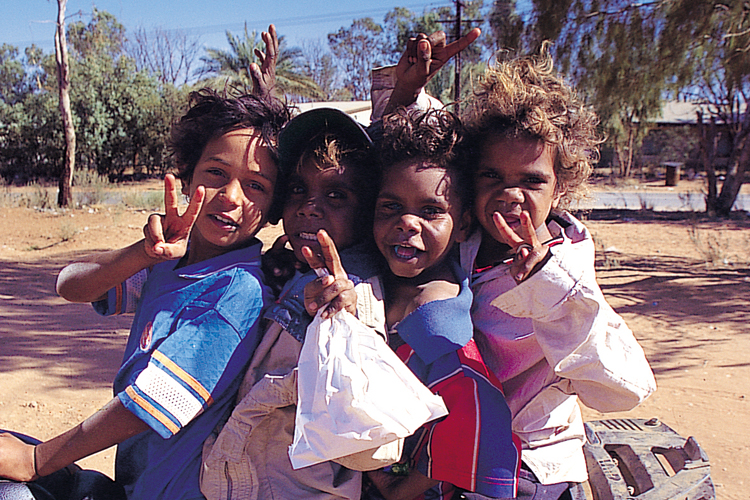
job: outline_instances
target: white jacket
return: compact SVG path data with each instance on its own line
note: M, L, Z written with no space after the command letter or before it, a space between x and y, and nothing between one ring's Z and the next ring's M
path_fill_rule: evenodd
M594 243L586 227L566 211L560 215L561 222L550 222L548 227L552 236L565 235L564 242L550 249L552 256L542 269L521 284L517 284L510 275L508 265L499 265L486 271L473 274L471 286L474 296L472 315L475 327L475 338L486 363L501 380L507 401L513 415L513 430L523 442L523 460L543 484L584 481L588 477L582 447L585 438L582 418L576 395L587 406L602 412L629 410L636 406L656 389L655 379L642 349L623 320L608 304L596 281L594 265ZM481 231L460 245L462 267L471 273L481 240Z

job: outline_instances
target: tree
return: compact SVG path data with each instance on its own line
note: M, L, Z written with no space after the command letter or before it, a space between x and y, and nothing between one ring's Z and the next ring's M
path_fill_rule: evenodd
M0 100L7 104L11 105L22 99L26 91L26 74L23 62L18 58L19 52L17 47L5 44L0 47Z
M250 64L258 62L255 52L256 48L264 52L265 48L256 31L249 33L245 24L244 37L235 36L227 30L226 36L231 50L207 49L207 55L202 58L204 65L200 73L216 76L212 84L218 86L227 84L249 93L252 88L252 79L250 71ZM300 48L288 48L282 35L279 39L279 51L276 67L276 78L277 92L290 96L295 96L305 99L322 97L322 92L309 75L305 74L298 62L302 53Z
M341 75L333 59L333 57L323 46L318 40L304 42L301 48L304 72L311 77L311 78L321 90L323 99L327 101L342 101L351 100L351 93L343 87Z
M665 55L681 61L691 71L679 75L681 81L685 81L684 92L692 99L703 104L704 113L699 113L698 120L701 129L701 140L702 157L708 180L706 202L708 215L725 217L729 215L750 167L750 55L750 6L745 2L722 2L706 0L679 0L670 5L665 17L664 39L673 41L664 45L663 51ZM724 181L719 192L714 159L720 127L732 145Z
M134 60L138 71L145 70L154 75L163 83L168 83L172 85L187 84L192 76L193 66L198 59L198 54L201 47L198 39L191 39L183 30L166 30L162 28L157 28L151 32L139 27L134 33L126 45L126 50L129 56Z
M382 26L374 22L372 18L361 18L353 21L349 28L342 27L335 33L328 33L328 39L330 48L335 57L336 61L343 73L343 80L345 88L349 91L355 100L365 100L369 98L370 82L370 70L375 67L381 66L388 60L388 52L384 38Z
M72 182L75 165L76 143L76 136L70 102L70 73L65 25L65 13L67 0L58 0L58 13L55 37L55 49L59 95L59 103L65 139L65 156L62 171L59 178L58 205L62 207L68 207L72 202Z
M498 50L521 50L522 37L524 30L524 22L520 15L516 11L516 0L495 0L490 10L488 17L488 21L490 32L490 36L485 38L488 48L494 52Z

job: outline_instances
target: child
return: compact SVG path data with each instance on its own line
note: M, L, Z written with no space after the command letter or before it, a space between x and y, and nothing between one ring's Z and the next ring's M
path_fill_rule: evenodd
M291 172L284 197L283 220L285 235L293 250L298 270L284 286L276 303L264 316L269 322L262 341L251 362L238 396L238 404L219 436L206 442L201 480L202 491L208 499L245 498L322 498L359 499L361 492L361 473L333 462L326 462L296 470L292 469L287 449L293 442L296 405L296 367L307 327L313 319L304 311L303 294L304 285L317 277L309 268L303 250L310 257L322 253L316 236L319 231L327 233L342 251L342 258L355 273L369 274L367 259L356 259L362 252L360 243L368 239L377 171L370 138L361 125L345 113L334 109L320 108L303 113L291 120L280 134L279 145L282 168ZM360 306L360 318L372 327L383 323L382 314L365 314L371 308ZM333 274L349 293L354 285L341 270L333 268ZM357 280L358 287L367 286Z
M472 309L476 341L488 365L501 382L513 416L513 430L523 441L523 461L531 481L547 485L545 498L557 498L571 482L584 482L588 476L583 455L584 429L577 397L590 407L603 412L631 410L655 390L655 380L642 350L621 317L609 306L597 284L594 269L594 244L587 229L563 207L581 194L597 153L596 118L553 70L551 59L544 48L540 57L526 57L498 63L488 68L475 90L466 113L468 131L466 164L474 168L474 213L481 228L461 245L461 265L470 273L474 302Z
M455 498L460 492L472 492L472 498L504 498L515 496L516 476L520 451L513 441L510 430L510 415L498 385L484 364L472 339L473 331L470 316L471 292L455 257L456 244L466 239L470 226L470 216L467 205L469 181L454 162L461 135L460 122L446 112L412 113L401 111L385 119L383 140L380 145L383 174L376 204L373 231L376 245L386 265L381 277L385 298L386 321L389 328L389 344L420 379L434 392L442 396L449 410L447 418L428 423L406 441L401 463L386 470L367 473L373 487L365 492L365 498Z
M0 476L26 481L55 471L74 461L118 443L115 480L125 488L128 498L202 499L198 483L202 443L229 410L249 360L260 339L259 328L261 310L270 297L261 280L260 259L261 243L254 237L266 221L279 219L273 204L275 185L283 182L276 165L276 135L289 116L285 106L277 100L250 96L228 99L208 90L191 94L191 108L173 128L171 142L185 193L191 200L185 215L178 216L176 181L167 175L165 196L166 216L151 216L144 230L146 238L128 247L93 257L87 262L67 266L58 277L58 292L67 299L81 301L102 300L97 306L106 313L119 313L137 307L123 362L114 383L115 397L101 410L70 431L34 447L2 435L0 446ZM129 290L118 284L133 276L124 286L130 286L148 274L136 305Z

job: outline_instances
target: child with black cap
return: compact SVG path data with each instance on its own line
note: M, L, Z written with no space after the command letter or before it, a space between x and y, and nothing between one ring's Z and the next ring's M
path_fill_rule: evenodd
M288 452L294 436L294 423L297 400L296 367L307 327L313 319L306 313L303 301L304 286L317 277L307 264L304 252L310 255L322 253L316 235L323 229L342 251L342 257L354 276L374 274L357 266L369 266L369 259L356 258L370 232L377 171L370 137L362 126L346 113L332 108L319 108L303 113L291 120L279 136L280 165L290 173L284 194L283 221L285 234L275 247L288 242L294 251L297 272L282 288L279 298L264 316L268 321L264 337L254 355L238 395L238 405L218 436L206 442L201 480L202 492L209 500L219 498L361 498L361 473L337 463L326 462L296 470L292 468ZM361 313L359 318L374 327L385 322L382 315L375 312L369 318ZM355 283L345 280L336 280L353 289ZM356 468L352 461L343 463ZM371 309L363 305L362 311Z

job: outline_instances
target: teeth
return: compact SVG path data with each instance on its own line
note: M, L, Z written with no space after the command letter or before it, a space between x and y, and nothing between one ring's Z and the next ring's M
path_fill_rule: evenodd
M412 258L416 255L418 250L414 247L407 247L399 245L395 245L395 253L397 257L404 259L408 259Z
M213 215L214 218L224 224L237 227L239 225L233 221L233 220L223 216L219 215Z
M317 241L317 238L315 233L310 233L302 232L300 233L299 234L299 238L304 240L313 241Z

